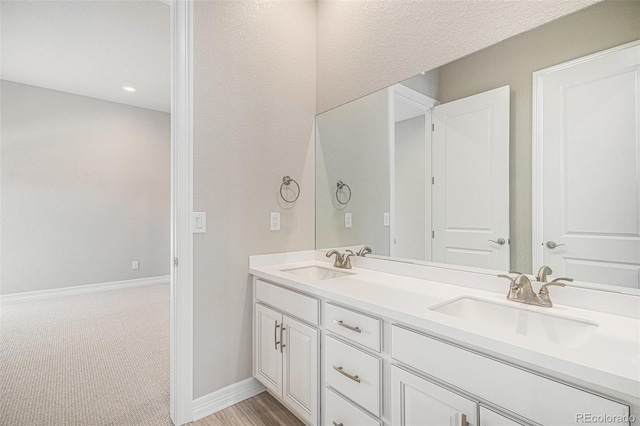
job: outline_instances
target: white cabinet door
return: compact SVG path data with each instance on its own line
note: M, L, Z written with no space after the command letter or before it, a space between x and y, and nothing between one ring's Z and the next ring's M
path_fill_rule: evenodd
M395 366L391 366L391 374L392 424L406 426L475 426L477 422L477 404L459 395Z
M277 395L282 395L282 355L280 347L280 327L282 327L282 315L279 313L260 304L255 304L254 353L254 375L261 383Z
M433 231L432 260L436 262L509 271L510 252L509 240L509 85L438 106L433 109L433 170L434 182L432 191Z
M480 408L480 426L523 426L523 424L510 419L499 413L482 406Z
M552 268L555 276L567 276L579 280L636 288L640 288L640 171L640 42L627 47L598 54L535 73L535 132L538 158L536 162L538 193L536 197L538 229L533 250L538 254L535 267L545 264Z
M319 358L318 354L319 344L318 330L305 325L300 322L283 315L284 330L283 335L283 384L283 399L303 418L312 424L318 424L318 394Z

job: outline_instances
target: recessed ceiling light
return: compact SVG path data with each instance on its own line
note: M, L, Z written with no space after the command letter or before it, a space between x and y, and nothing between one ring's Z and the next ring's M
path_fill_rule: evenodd
M128 92L134 92L137 90L133 87L129 86L122 86L122 89Z

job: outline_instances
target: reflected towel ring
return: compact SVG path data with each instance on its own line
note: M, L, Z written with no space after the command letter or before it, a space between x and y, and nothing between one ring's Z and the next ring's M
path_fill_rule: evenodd
M336 199L340 204L345 205L350 201L352 193L350 187L346 184L341 181L337 181L337 187L335 195ZM349 192L348 197L346 201L341 201L339 197L339 192L343 190L344 188L345 187L347 188Z
M288 203L294 203L298 198L300 194L300 187L296 181L289 176L284 176L282 180L282 183L280 187L280 194L283 200ZM297 189L295 198L292 200L287 199L284 195L283 192L284 187L287 186L287 187L292 183L296 184Z

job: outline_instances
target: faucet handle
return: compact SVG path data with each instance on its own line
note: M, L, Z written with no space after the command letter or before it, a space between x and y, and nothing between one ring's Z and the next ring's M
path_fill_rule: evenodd
M511 281L512 284L516 283L515 282L515 278L512 277L504 274L498 274L497 277L501 278L505 278Z
M539 294L543 294L548 293L548 287L551 286L557 286L564 287L567 285L564 283L560 281L566 281L571 282L574 280L571 278L558 278L548 283L544 284L540 287Z
M573 278L561 277L562 278L558 278L554 279L551 283L548 284L552 284L564 286L565 284L562 283L558 284L561 281L573 282L574 280Z

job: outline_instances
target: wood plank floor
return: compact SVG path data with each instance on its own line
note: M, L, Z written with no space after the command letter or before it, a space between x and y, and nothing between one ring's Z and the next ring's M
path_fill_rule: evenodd
M299 426L305 426L300 420L277 401L267 392L262 393L195 422L189 423L190 426Z

